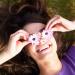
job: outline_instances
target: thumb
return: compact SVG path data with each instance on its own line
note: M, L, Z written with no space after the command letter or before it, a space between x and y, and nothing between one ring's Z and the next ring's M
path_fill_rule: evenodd
M61 25L56 25L50 29L52 30L50 31L56 31L65 32L70 31L68 29Z
M29 44L31 42L25 41L23 42L22 42L20 46L22 47L20 48L22 48Z
M18 50L22 50L23 48L24 47L30 43L31 42L25 41L21 42L23 43L20 42L18 43L17 48Z

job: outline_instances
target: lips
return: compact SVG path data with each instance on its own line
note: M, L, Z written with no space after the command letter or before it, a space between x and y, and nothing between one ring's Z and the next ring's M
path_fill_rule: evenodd
M42 48L37 50L37 53L44 54L49 51L49 49L51 45L46 46L48 47Z

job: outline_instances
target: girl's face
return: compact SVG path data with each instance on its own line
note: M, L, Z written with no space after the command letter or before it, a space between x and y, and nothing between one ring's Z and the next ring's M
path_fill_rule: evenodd
M50 57L55 55L57 48L57 46L54 36L52 36L49 38L48 39L44 38L44 31L42 30L44 30L46 25L45 25L41 23L30 23L24 26L24 30L28 32L30 35L30 36L36 33L37 37L39 36L40 37L39 44L29 44L26 46L27 52L29 56L30 56L37 61L46 57ZM37 41L35 42L37 43ZM35 40L35 39L34 38L34 40Z

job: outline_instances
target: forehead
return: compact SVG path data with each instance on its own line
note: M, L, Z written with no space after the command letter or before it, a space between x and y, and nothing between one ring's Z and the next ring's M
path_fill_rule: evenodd
M30 34L36 33L40 31L45 28L45 24L41 23L31 23L27 24L22 28Z

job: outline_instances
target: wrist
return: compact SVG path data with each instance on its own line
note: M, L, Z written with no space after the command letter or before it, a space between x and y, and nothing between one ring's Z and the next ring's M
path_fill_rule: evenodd
M3 50L0 54L0 65L1 65L12 58L10 56L7 52L4 51Z
M13 55L9 52L7 48L5 48L0 54L0 65L1 65L9 60L15 56Z

